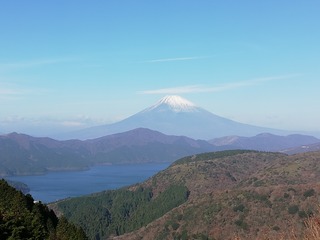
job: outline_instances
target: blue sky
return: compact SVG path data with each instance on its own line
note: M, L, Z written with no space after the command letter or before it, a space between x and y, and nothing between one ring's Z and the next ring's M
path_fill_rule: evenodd
M320 4L319 0L295 1L228 1L200 0L129 1L121 0L99 1L0 1L0 132L16 131L39 135L113 122L129 116L153 104L167 94L177 94L218 115L249 124L289 130L320 131L319 91L320 87Z

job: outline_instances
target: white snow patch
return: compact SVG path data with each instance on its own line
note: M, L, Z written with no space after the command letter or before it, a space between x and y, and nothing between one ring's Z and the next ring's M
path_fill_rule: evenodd
M197 111L197 108L195 104L179 96L175 95L168 95L170 96L166 96L161 99L154 105L147 109L145 110L148 111L152 110L162 105L166 105L170 107L170 109L176 112L190 112Z

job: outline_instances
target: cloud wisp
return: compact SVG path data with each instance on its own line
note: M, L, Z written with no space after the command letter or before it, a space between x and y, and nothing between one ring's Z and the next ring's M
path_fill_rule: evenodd
M75 128L90 127L99 125L107 123L105 119L92 118L83 116L75 116L67 118L58 118L54 116L27 117L26 117L15 115L12 116L2 117L1 115L0 119L0 123L2 126L6 126L8 127L21 125L26 126L50 126L64 128Z
M23 93L23 91L14 86L10 86L5 84L1 84L0 82L0 100L11 100L19 98Z
M38 66L49 65L55 64L68 62L72 61L76 61L78 59L72 58L54 58L50 59L41 59L35 60L21 61L9 63L0 63L0 71L7 71L25 68L38 67Z
M1 83L1 77L0 79L0 100L7 101L16 100L20 100L23 98L38 95L47 95L50 91L49 89L39 88L32 88L27 86L15 84L11 84L6 82Z
M254 79L245 81L236 82L223 84L211 87L206 85L190 85L178 87L168 88L155 89L151 90L146 90L138 92L138 94L151 94L149 95L156 94L178 94L191 93L220 92L238 88L258 85L264 82L289 79L298 75L286 75L282 76L278 76L259 78Z
M207 56L195 56L191 57L183 57L169 58L155 59L143 61L145 63L156 63L167 62L184 61L196 60L201 59L205 59L210 57Z
M19 93L17 90L8 88L4 88L0 87L0 95L18 95Z

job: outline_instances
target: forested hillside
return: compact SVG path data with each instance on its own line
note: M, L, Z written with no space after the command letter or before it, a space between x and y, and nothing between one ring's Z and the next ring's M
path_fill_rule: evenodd
M36 239L65 240L78 239L76 240L88 239L82 229L69 222L63 217L58 219L53 211L49 210L47 206L39 202L35 202L31 195L25 195L11 187L5 180L0 180L0 239L3 240L8 239L12 240L19 239Z
M109 191L90 196L70 199L58 203L59 211L62 211L65 217L71 221L80 225L91 239L102 239L107 236L120 235L140 228L160 217L174 208L187 201L189 192L185 186L179 185L172 185L156 196L155 198L153 194L152 187L145 188L141 187L131 190L125 188L117 190Z
M175 162L168 168L143 183L119 190L103 192L98 194L80 198L67 200L58 203L54 206L67 218L79 225L88 233L91 239L183 239L232 239L238 237L244 239L290 239L294 230L295 236L302 237L305 232L305 222L308 217L318 214L318 208L320 196L320 152L307 153L289 156L284 154L239 150L200 154L187 157Z

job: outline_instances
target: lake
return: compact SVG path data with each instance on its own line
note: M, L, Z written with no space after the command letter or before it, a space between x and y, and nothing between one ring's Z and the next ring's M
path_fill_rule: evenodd
M28 185L30 192L34 199L47 203L70 197L74 197L106 190L115 189L144 181L158 172L168 167L171 163L147 163L149 164L125 165L105 165L95 166L85 171L50 172L44 175L28 176L21 176L7 177L9 180L22 182Z

